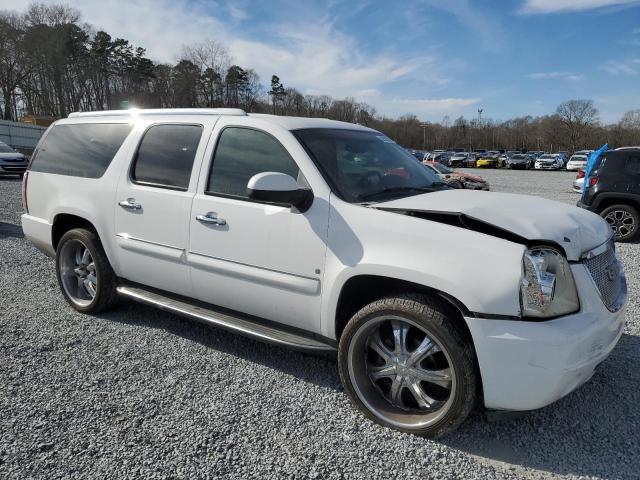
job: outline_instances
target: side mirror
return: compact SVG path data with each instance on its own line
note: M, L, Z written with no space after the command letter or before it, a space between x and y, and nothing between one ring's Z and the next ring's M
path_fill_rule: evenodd
M247 193L249 198L258 201L278 205L292 207L296 208L301 213L307 211L310 207L313 201L313 194L311 190L306 188L301 188L296 181L289 175L276 172L265 172L254 175L247 184Z

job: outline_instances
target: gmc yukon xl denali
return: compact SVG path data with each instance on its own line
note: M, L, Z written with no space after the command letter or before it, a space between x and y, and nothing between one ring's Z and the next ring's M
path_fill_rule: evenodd
M51 126L36 148L23 184L25 235L41 250L55 258L59 286L70 306L89 315L114 307L120 298L129 298L264 341L306 351L337 352L339 372L346 392L362 414L383 425L414 434L439 436L459 426L477 404L489 410L524 411L546 406L586 382L615 346L623 330L626 281L612 241L612 231L601 217L583 209L527 196L452 189L387 137L371 128L336 121L251 114L236 109L181 109L75 113Z

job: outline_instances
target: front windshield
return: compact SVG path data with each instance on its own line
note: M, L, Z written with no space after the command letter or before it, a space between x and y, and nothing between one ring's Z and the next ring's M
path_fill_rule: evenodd
M297 130L293 132L312 157L332 187L341 198L351 203L372 202L379 202L430 191L448 188L435 173L418 162L404 149L381 133L365 131L341 129L314 129Z
M0 144L0 153L15 153L15 152L12 148L5 144Z

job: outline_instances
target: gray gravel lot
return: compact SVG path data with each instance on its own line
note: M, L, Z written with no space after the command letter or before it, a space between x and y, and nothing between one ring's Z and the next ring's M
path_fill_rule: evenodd
M588 384L551 406L514 421L490 423L477 413L452 435L437 442L380 428L356 413L342 391L335 362L262 344L137 304L127 304L107 314L92 317L73 312L58 292L53 263L23 239L19 225L21 208L20 182L0 178L0 478L273 478L606 478L621 479L640 478L640 301L638 297L640 244L618 245L627 271L630 292L625 333L616 349ZM488 170L482 172L497 191L514 191L574 203L578 196L570 191L574 173Z

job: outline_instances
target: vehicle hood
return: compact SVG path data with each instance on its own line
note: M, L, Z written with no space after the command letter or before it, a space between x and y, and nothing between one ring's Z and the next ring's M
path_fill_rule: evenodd
M453 189L407 197L401 199L375 204L375 208L407 214L421 218L466 228L520 243L531 244L539 242L556 244L563 248L569 261L578 261L583 254L607 241L611 235L610 226L599 216L586 210L573 206L533 196L457 189Z

